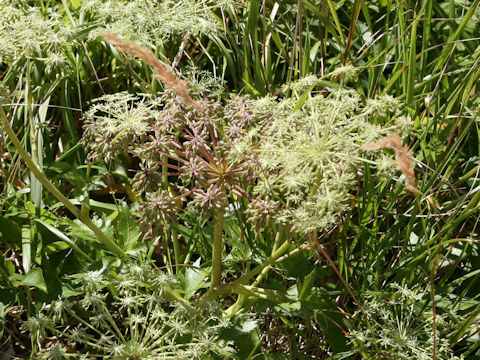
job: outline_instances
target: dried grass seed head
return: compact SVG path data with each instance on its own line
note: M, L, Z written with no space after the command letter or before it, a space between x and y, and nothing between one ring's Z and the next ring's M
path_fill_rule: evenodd
M398 134L394 134L392 135L386 136L372 143L365 144L363 147L366 150L385 149L385 148L394 150L397 158L396 164L398 169L404 174L407 180L407 189L414 193L418 192L416 185L416 180L411 160L413 156L413 153L407 146L403 144L402 140Z
M125 53L139 58L154 69L154 77L161 81L164 86L173 92L183 100L187 104L201 111L202 107L198 103L193 100L189 94L186 86L184 82L176 76L165 66L158 60L150 49L145 46L136 45L136 43L123 40L114 34L106 31L101 31L100 33L111 45L116 47L120 50Z

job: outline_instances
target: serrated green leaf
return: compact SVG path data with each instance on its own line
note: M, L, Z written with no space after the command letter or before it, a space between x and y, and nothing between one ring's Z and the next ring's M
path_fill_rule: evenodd
M190 267L186 269L185 275L181 280L182 285L185 292L185 298L188 299L199 289L209 285L203 281L207 276L207 274L199 268L201 259L200 258L192 265L195 267Z
M117 219L117 223L115 229L116 238L118 239L118 245L127 252L130 250L134 249L138 242L140 235L140 231L137 223L134 219L131 211L128 206L124 206L120 211Z

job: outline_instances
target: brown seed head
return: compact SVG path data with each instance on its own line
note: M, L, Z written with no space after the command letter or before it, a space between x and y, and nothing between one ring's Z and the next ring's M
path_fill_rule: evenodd
M126 41L121 39L114 34L106 31L101 31L100 33L111 45L116 47L121 51L125 53L139 58L149 65L152 66L155 72L154 77L162 82L165 87L172 91L178 96L187 104L192 106L201 111L202 107L192 99L188 92L187 88L184 82L173 74L172 72L163 65L147 47L138 45L132 42Z
M386 148L394 150L396 154L397 158L397 167L405 176L407 180L407 184L406 189L414 193L418 193L418 190L416 186L416 180L411 160L413 153L408 147L404 145L399 135L397 134L393 134L380 139L378 141L362 146L366 150L370 150Z

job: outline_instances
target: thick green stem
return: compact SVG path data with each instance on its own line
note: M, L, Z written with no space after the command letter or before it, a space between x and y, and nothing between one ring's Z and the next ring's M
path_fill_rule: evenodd
M214 235L212 253L212 264L211 285L211 289L219 285L221 280L222 262L223 238L223 227L224 215L225 209L222 208L215 211L214 219L215 223L214 228Z
M88 217L83 216L78 208L70 202L70 200L63 195L48 179L45 175L32 160L30 156L22 145L11 127L2 106L0 104L0 120L3 127L9 138L22 158L26 165L42 185L76 217L92 231L112 253L121 258L126 258L127 256L125 252L111 239L104 234Z

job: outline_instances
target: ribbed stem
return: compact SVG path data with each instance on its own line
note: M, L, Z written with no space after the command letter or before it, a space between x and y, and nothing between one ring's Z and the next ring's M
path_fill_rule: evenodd
M212 264L211 285L211 289L219 285L221 280L222 262L223 238L223 227L224 215L225 209L222 208L215 211L214 219L215 223L214 228L214 235L212 253Z

